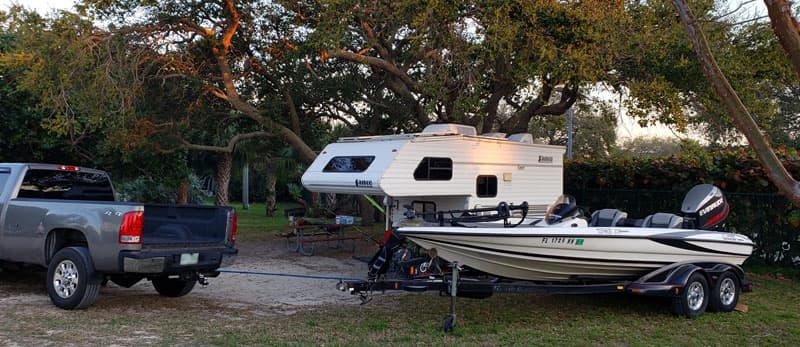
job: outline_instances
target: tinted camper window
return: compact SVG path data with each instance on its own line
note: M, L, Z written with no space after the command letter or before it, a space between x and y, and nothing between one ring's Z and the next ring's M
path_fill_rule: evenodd
M18 198L29 198L96 201L114 201L114 196L111 184L107 176L100 173L93 173L70 171L42 170L29 170L26 174L20 187Z
M497 195L498 181L497 176L489 175L482 175L477 177L476 188L476 192L478 197L496 197Z
M332 158L326 165L323 170L323 172L364 172L371 164L375 158L374 156L338 156Z
M415 180L450 180L452 177L452 168L453 164L451 158L445 158L425 157L418 165L414 172L414 176Z

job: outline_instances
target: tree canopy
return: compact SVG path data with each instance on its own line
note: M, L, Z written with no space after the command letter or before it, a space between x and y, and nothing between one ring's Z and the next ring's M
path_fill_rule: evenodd
M262 161L290 147L298 161L309 162L334 134L359 135L415 131L432 122L454 122L474 125L484 132L530 132L549 143L564 144L566 109L576 108L576 151L600 158L615 153L614 127L619 111L594 96L599 89L622 98L625 110L645 124L663 123L678 131L703 128L710 143L734 140L739 134L704 76L682 24L675 19L675 10L668 2L647 0L533 1L474 1L448 2L421 0L379 1L332 0L320 1L250 1L82 0L75 12L63 11L46 18L17 7L0 13L0 110L7 125L0 140L3 149L26 149L24 160L44 160L63 151L72 160L95 165L114 163L132 174L137 171L173 172L173 182L185 180L191 162L216 162L224 180L234 148L244 140L267 144ZM777 144L792 146L798 144L797 98L800 85L768 22L742 20L715 1L689 1L720 64L759 125Z

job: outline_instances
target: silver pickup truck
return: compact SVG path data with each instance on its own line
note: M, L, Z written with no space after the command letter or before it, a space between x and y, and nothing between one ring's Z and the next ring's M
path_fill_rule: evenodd
M40 164L0 163L0 266L7 267L31 264L47 267L46 284L49 297L56 306L66 309L86 308L95 301L101 285L109 280L124 287L129 287L145 278L150 280L158 293L165 296L178 297L189 293L198 281L205 285L207 277L215 277L219 268L232 264L238 252L235 247L236 211L231 207L168 205L116 202L114 190L108 175L102 171L73 166Z

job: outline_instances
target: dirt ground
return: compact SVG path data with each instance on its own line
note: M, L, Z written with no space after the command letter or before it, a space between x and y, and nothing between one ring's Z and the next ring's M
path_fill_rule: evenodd
M224 273L217 278L209 279L209 286L199 287L191 294L212 299L228 300L237 305L268 308L273 311L291 313L299 307L329 304L358 304L358 300L352 295L336 290L336 280L246 274ZM312 257L288 251L284 241L275 241L241 245L239 257L230 270L334 277L365 278L368 265L352 256L371 256L376 248L363 241L357 241L357 251L352 253L352 241L346 241L344 249L331 249L324 243L317 244ZM139 283L134 289L146 291L155 291L149 283Z
M176 300L184 304L191 301L210 302L221 307L264 314L291 314L303 308L333 304L358 305L359 301L355 296L336 290L337 281L332 279L327 280L291 277L227 273L222 273L218 278L208 278L209 286L197 286L189 295L178 299L162 298L156 293L149 281L144 280L130 288L119 287L110 282L102 288L96 303L92 307L102 307L124 302L131 307L151 305L155 302L170 306L168 302ZM331 249L324 243L317 243L314 256L306 256L289 251L284 240L272 240L259 242L241 243L237 246L240 252L234 265L228 270L337 277L361 278L365 276L367 267L364 262L354 259L353 256L371 256L377 247L366 241L356 241L357 249L352 253L352 241L346 241L344 249ZM44 272L24 270L11 272L0 272L0 305L4 310L43 311L57 310L50 302L45 289ZM4 339L0 331L0 344L5 345L9 341Z

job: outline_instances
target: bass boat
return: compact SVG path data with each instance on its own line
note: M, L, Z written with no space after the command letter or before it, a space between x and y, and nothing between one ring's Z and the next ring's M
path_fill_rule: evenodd
M436 212L436 222L424 224L422 216L408 215L408 223L397 229L397 234L428 250L429 254L491 275L514 279L551 282L601 281L634 279L669 264L680 262L742 264L752 251L753 243L747 236L721 231L730 208L720 189L712 185L704 184L695 187L687 193L681 208L683 216L667 213L657 213L642 219L630 219L625 212L614 209L605 209L594 212L590 218L583 217L573 198L564 195L551 206L544 217L536 219L527 218L527 203L517 206L501 203L494 209L451 211ZM521 213L516 222L509 222L515 213Z

